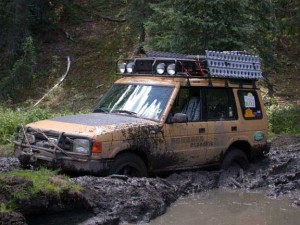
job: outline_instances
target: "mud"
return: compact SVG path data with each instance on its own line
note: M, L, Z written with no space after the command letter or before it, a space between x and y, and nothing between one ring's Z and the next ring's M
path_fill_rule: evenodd
M0 224L26 224L22 215L26 217L38 212L41 213L46 212L40 209L47 209L47 214L65 210L70 210L76 208L82 208L91 212L93 216L79 224L105 224L134 223L147 222L165 213L169 205L173 202L177 200L180 196L207 191L218 188L223 189L241 189L247 191L260 190L264 190L267 196L272 198L276 198L280 196L287 196L294 207L300 207L300 135L276 136L272 141L272 146L270 152L264 157L256 160L251 164L251 168L246 171L239 168L232 168L227 171L200 171L175 173L165 178L128 178L123 176L105 177L81 176L83 177L72 178L72 181L83 186L83 191L75 196L74 193L66 193L58 197L59 204L56 203L55 197L51 196L46 197L42 196L36 197L35 201L30 198L26 201L26 204L20 204L17 212L12 212L10 219L8 213L0 215ZM2 158L0 161L0 171L5 171L20 167L14 158ZM1 201L8 201L9 195L4 196L0 191L0 197ZM32 202L39 202L38 208L30 203Z
M241 170L238 168L233 168L220 174L219 187L226 188L238 188L250 190L261 189L265 189L267 193L268 197L276 198L282 195L288 195L293 198L296 206L299 202L300 174L300 135L284 135L276 137L272 140L272 146L270 152L264 157L253 162L250 169L246 171Z

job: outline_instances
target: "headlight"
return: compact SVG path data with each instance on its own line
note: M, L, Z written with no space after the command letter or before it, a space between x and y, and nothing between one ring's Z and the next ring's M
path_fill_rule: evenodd
M163 74L165 71L165 63L159 63L156 68L157 73L159 74Z
M127 67L127 72L130 73L132 73L133 72L134 64L133 62L129 63L128 62L126 69Z
M169 64L167 68L167 71L169 75L174 75L175 73L175 64Z
M25 139L25 141L29 143L30 144L36 143L35 142L35 136L31 134L27 133Z
M123 73L121 74L125 73L126 69L126 63L122 63L120 64L119 65L119 69L120 73Z
M86 139L74 139L73 144L73 152L84 154L89 154L90 150L90 140Z

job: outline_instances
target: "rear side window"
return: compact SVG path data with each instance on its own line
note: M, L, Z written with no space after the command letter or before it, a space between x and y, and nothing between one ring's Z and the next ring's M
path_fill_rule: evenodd
M262 119L263 116L262 113L259 100L257 95L256 91L244 90L239 90L238 93L238 95L243 116L246 120L257 119Z
M207 120L212 121L229 120L233 120L237 119L236 107L235 104L232 89L226 88L209 88L211 89L206 89L206 114Z

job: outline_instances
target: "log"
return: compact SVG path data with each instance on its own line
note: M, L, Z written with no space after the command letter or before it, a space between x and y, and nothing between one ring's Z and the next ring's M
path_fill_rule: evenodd
M69 55L67 58L67 62L68 62L66 71L62 77L60 78L59 82L54 85L45 95L44 93L44 96L35 103L33 107L35 107L44 99L57 87L64 81L68 74L70 68L71 62Z

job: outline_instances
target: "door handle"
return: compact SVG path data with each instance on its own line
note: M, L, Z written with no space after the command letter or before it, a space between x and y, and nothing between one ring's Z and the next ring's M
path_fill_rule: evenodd
M199 128L199 133L205 133L205 128Z
M232 128L231 126L231 131L237 131L237 126L233 126Z

